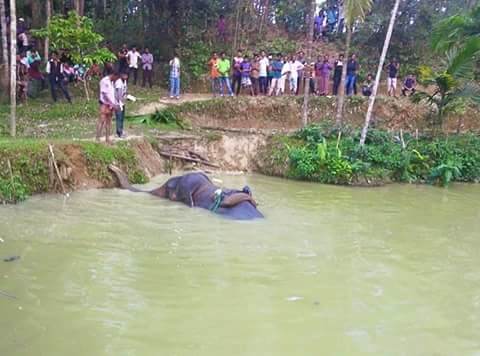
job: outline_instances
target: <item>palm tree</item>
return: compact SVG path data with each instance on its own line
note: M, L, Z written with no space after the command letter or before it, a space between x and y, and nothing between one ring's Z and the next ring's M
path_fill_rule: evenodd
M432 45L434 50L440 54L453 47L460 47L464 45L466 41L472 37L476 37L480 36L480 5L465 13L452 16L441 21L437 24L433 32L432 39Z
M480 52L480 37L474 37L467 42L463 48L454 48L446 52L441 70L436 71L429 67L425 66L420 67L420 82L426 87L433 87L434 90L432 94L422 91L417 92L412 98L415 103L424 102L428 104L435 115L434 127L435 131L441 129L444 120L447 115L455 110L456 106L463 100L467 100L475 103L480 104L480 87L474 80L473 76L476 57Z
M360 146L363 146L365 143L366 137L371 119L380 81L381 77L382 70L384 65L390 42L393 31L396 18L400 4L400 0L396 0L394 6L391 17L385 40L379 63L375 80L372 93L369 99L369 104L367 112L365 119L365 123L361 133Z
M316 2L315 0L310 0L311 4L308 33L308 44L306 56L307 60L310 60L313 45L313 41L314 25L315 18ZM309 84L310 78L310 71L308 68L305 72L304 97L302 119L302 126L306 127L308 123L308 105L310 88Z
M348 62L350 48L352 35L352 28L355 22L363 22L367 13L371 10L373 1L371 0L345 0L344 2L346 37L346 48L344 56L345 60ZM347 72L347 65L344 63L338 96L337 105L336 126L341 126L343 120L345 96L345 80Z
M10 62L11 65L10 72L10 133L12 137L16 137L16 74L17 70L16 65L16 50L17 46L16 23L16 0L10 0Z

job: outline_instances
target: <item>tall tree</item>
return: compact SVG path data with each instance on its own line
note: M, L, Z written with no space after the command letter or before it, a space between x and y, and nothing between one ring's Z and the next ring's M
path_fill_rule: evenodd
M84 0L74 0L74 8L77 13L79 16L83 16L84 14Z
M17 38L16 31L17 22L16 19L16 0L10 0L10 62L11 66L10 71L10 135L15 138L16 134L16 76L17 72L16 63L16 53L17 43L16 36Z
M3 83L8 83L9 66L8 53L7 25L6 21L5 4L5 0L0 0L0 21L1 29L2 51L2 57L3 73L4 77L3 79Z
M366 137L371 119L380 81L385 61L393 31L395 22L399 8L400 0L396 0L392 12L388 29L381 54L376 76L374 84L372 93L369 99L369 104L366 116L364 125L361 133L360 144L362 147L365 143Z
M346 34L346 38L345 63L344 63L337 101L337 106L336 125L338 126L342 125L344 112L345 92L345 80L347 72L347 66L349 55L352 36L352 28L356 21L363 22L367 14L370 10L372 6L372 0L345 0L344 3Z
M438 23L435 27L431 39L433 47L436 52L441 53L452 48L459 47L463 45L474 36L480 36L480 5L472 10L446 18Z
M51 0L46 0L46 25L47 27L51 19L52 11L52 7ZM47 60L48 60L49 56L49 36L47 36L45 37L44 48L44 59Z
M308 41L307 54L306 52L307 65L311 62L311 58L313 47L314 24L315 20L316 4L316 0L311 0L310 9L309 21L308 36L307 34ZM309 69L304 71L305 75L304 94L303 108L302 117L302 125L303 127L307 126L308 122L308 106L310 89L309 82L310 82L311 70Z

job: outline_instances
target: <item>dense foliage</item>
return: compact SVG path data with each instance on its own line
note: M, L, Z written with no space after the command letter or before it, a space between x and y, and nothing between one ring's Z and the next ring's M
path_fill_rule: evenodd
M416 138L408 134L400 136L382 131L373 130L368 133L366 145L362 148L357 145L359 133L346 131L342 133L331 131L323 126L311 126L297 132L292 142L288 148L288 157L289 167L287 175L292 178L335 184L372 184L392 181L399 182L440 184L445 186L452 181L467 182L480 182L480 138L476 135L459 135L448 137L436 138L420 137Z

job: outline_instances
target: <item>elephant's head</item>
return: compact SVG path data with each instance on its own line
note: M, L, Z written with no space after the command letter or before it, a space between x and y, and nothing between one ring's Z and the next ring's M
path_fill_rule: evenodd
M164 184L164 185L157 189L151 192L154 195L174 201L177 201L177 193L178 183L181 177L175 177L170 179Z

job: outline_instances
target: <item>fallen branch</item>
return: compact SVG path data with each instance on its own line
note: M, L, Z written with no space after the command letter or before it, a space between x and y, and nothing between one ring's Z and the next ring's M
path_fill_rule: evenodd
M188 150L188 152L189 154L202 160L208 162L208 159L204 157L198 153L194 152L195 151Z
M159 154L165 157L172 158L176 158L190 162L192 162L202 164L216 168L220 168L220 166L211 163L207 161L190 157L178 154L176 154L168 152L160 151Z
M60 184L62 189L62 193L66 195L66 191L63 182L63 180L60 174L57 163L55 159L55 158L52 146L50 143L49 145L48 145L51 156L56 173Z

